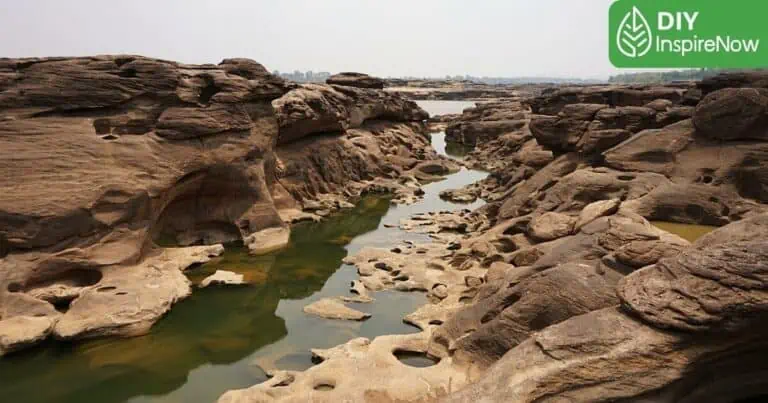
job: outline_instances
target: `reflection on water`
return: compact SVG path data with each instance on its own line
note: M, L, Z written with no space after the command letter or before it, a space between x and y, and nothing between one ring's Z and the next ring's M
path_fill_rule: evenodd
M474 102L456 101L416 101L418 105L430 113L431 116L436 115L460 113L466 108L474 106ZM457 143L446 143L444 132L432 133L432 144L436 151L441 154L447 155L456 159L463 159L469 152L473 150L473 147Z
M245 287L201 289L177 305L146 336L126 339L108 339L72 344L49 342L45 346L0 359L0 395L16 402L196 402L211 403L227 390L247 387L267 379L262 367L301 370L312 366L309 348L328 348L358 337L373 337L384 334L417 332L401 319L427 301L423 293L377 292L373 304L351 304L353 308L374 315L365 322L334 321L308 316L301 311L304 306L320 298L347 295L350 281L358 278L354 268L340 263L344 257L366 246L387 247L402 239L426 241L425 235L405 233L390 226L415 213L456 209L458 205L439 199L439 191L464 186L484 178L487 174L477 171L464 170L441 181L426 185L424 201L408 206L392 205L387 197L365 196L355 208L332 216L320 223L304 223L293 228L289 248L264 256L250 257L243 247L229 246L223 256L188 273L191 280L197 282L217 269L229 270L244 274L251 284ZM483 204L479 201L460 208L476 208ZM440 134L434 140L445 149Z
M658 228L676 235L693 243L694 242L703 236L717 229L719 227L713 226L686 224L658 221L654 221L650 223Z
M473 147L457 143L446 142L444 132L432 133L432 146L440 153L459 160L464 158L469 152L473 150Z
M253 285L243 287L196 290L190 298L180 303L144 337L119 340L109 339L72 345L60 343L0 360L0 395L20 397L24 401L51 402L119 402L140 394L166 394L186 384L189 371L204 364L208 368L225 368L260 348L284 338L291 327L277 313L281 300L306 298L321 289L346 255L343 241L377 228L390 203L386 198L369 197L360 202L355 209L346 214L336 215L320 223L298 225L293 231L290 246L279 253L256 257L249 256L243 247L229 247L223 256L190 272L193 283L220 268L244 274ZM248 386L266 379L263 372L245 362L226 371L208 371L201 389L182 394L180 401L213 401L226 388ZM302 335L309 345L323 345L325 336L311 331ZM310 323L302 327L309 330L317 327Z
M430 114L430 116L453 114L461 114L464 109L475 106L475 102L467 101L444 101L420 100L415 102L422 108Z

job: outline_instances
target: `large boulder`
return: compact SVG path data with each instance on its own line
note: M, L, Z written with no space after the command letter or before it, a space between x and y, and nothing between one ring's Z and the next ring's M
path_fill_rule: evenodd
M694 114L693 121L699 133L709 138L720 140L734 140L745 139L768 140L768 89L744 88L729 88L713 92L706 96L698 105Z

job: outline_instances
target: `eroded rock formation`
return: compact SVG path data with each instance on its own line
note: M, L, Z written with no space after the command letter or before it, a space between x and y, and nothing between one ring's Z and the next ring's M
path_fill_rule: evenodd
M406 202L418 198L419 180L458 168L437 156L424 133L425 112L409 100L377 90L338 85L297 85L284 82L250 59L227 59L217 65L189 65L137 56L94 56L88 58L0 59L0 169L3 173L0 185L0 353L17 350L51 335L60 339L141 334L192 290L182 270L193 264L204 262L223 251L220 243L240 241L256 254L270 252L287 244L291 232L285 221L319 218L321 210L301 211L305 205L322 204L325 212L346 206L364 191L392 191ZM427 164L444 168L440 171L419 169ZM163 248L169 246L211 245L188 248Z
M425 372L428 391L405 395L404 367L391 359L377 360L375 379L393 379L392 383L371 382L357 390L338 388L316 396L310 387L320 373L337 382L330 371L377 354L357 350L370 341L354 341L337 348L344 351L303 373L293 373L287 388L276 391L274 382L226 394L222 401L298 401L309 396L329 402L377 397L381 401L439 401L461 402L598 401L727 402L767 393L766 373L766 291L768 215L766 211L765 74L735 73L693 85L637 87L615 86L546 89L537 97L482 103L452 118L447 130L449 139L476 146L466 163L492 170L491 176L478 184L444 193L444 197L481 197L490 202L479 210L422 214L400 223L403 229L430 234L434 241L424 245L403 244L391 249L364 249L346 261L357 266L362 288L376 290L426 291L430 303L404 318L424 331L413 338L429 338L427 345L413 349L437 358L465 376L461 390L444 389L457 374L447 369ZM659 228L651 220L722 226L694 243ZM379 337L369 344L385 343L388 337Z

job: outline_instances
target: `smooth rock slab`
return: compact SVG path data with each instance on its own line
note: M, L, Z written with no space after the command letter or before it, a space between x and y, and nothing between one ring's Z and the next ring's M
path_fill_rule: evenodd
M333 298L325 298L304 307L303 310L306 313L328 319L347 320L363 321L371 317L371 314L364 313L348 307L338 300Z

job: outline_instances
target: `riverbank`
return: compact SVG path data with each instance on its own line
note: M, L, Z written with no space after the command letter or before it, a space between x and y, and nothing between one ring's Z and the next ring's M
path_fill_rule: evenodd
M490 103L465 111L446 129L452 140L475 146L467 161L493 171L487 179L462 191L486 199L489 204L474 212L423 214L401 223L403 229L431 233L433 243L409 248L397 243L381 249L366 249L347 259L357 266L361 282L370 288L427 289L429 303L404 319L424 329L421 334L354 340L332 349L313 351L323 362L304 372L278 371L269 382L225 394L219 402L304 401L544 401L566 399L577 401L650 400L730 402L765 393L768 385L758 380L766 365L752 358L764 348L764 279L753 277L765 269L768 223L763 189L766 179L764 103L752 111L750 94L765 94L763 89L727 89L762 85L755 75L733 75L685 87L628 87L624 86L557 88L533 98ZM399 362L394 352L405 350L434 359L438 364L415 370ZM746 125L734 128L717 112L729 109ZM353 374L346 372L353 368L366 368ZM386 281L392 274L401 281ZM713 371L724 375L712 380Z

